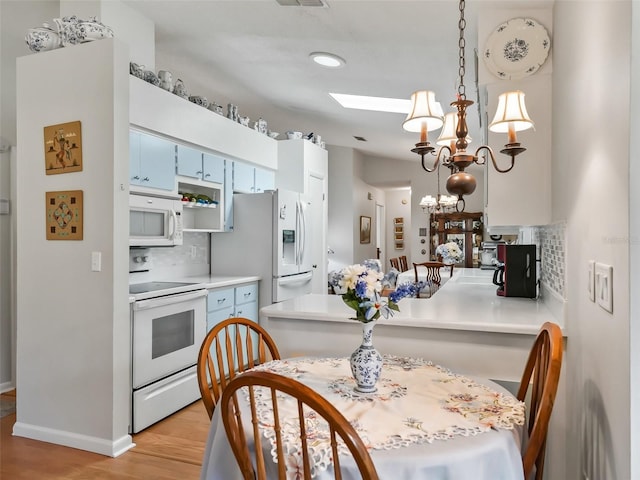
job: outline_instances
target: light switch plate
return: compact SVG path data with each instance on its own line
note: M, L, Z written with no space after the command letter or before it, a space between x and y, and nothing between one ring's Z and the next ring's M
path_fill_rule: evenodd
M587 290L589 295L589 299L593 302L595 302L595 261L591 259L588 263L588 269Z
M595 291L597 302L602 308L611 313L613 309L612 272L612 266L599 263L595 263Z

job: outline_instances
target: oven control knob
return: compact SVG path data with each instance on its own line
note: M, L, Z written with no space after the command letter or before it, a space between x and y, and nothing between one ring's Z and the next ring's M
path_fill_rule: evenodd
M143 257L139 256L135 256L137 257L134 257L134 262L137 263L142 263L144 262Z
M149 257L145 255L145 256L142 257L142 262L147 262L149 259Z

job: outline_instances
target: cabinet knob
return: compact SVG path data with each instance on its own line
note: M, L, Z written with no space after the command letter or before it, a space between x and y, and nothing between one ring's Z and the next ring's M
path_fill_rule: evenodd
M244 296L246 298L251 296L251 292L247 292L249 293L245 293Z
M140 180L140 178L137 174L136 176L132 177L133 180Z
M200 170L201 171L197 171L196 174L196 175L200 175L204 172Z
M312 266L314 269L317 268L317 264L313 264Z
M242 310L238 310L237 312L237 316L239 317L242 316L243 311Z
M208 173L204 175L205 178L209 177L212 175Z
M223 299L219 299L217 300L218 304L224 303L226 299L227 298L221 298Z
M149 177L145 177L141 180L146 182L150 181Z

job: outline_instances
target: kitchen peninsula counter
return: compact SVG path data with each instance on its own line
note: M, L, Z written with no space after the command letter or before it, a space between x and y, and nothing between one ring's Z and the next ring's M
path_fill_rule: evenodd
M454 275L429 299L404 298L399 303L400 311L387 319L379 318L374 331L374 344L381 353L421 356L472 373L498 379L518 380L535 336L544 322L551 321L563 325L541 301L525 298L504 298L496 295L496 286L491 283L493 272L462 268L454 270ZM283 356L327 354L348 355L359 345L362 333L359 323L350 319L355 314L343 301L340 295L309 294L262 308L260 312L261 322L273 336Z

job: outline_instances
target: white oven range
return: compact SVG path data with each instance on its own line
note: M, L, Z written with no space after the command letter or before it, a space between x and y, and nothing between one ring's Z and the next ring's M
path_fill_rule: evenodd
M199 350L206 333L206 305L207 291L198 284L171 282L149 282L130 285L130 293L135 299L132 306L132 433L138 432L198 399L200 395L197 381L196 364Z

